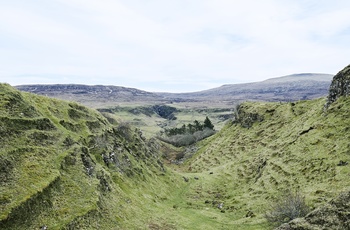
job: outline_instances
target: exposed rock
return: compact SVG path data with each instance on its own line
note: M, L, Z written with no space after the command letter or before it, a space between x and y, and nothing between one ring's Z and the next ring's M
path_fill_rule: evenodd
M222 209L224 205L223 203L219 203L217 206L218 209Z
M311 212L305 217L296 219L288 223L282 225L275 230L301 230L332 229L350 229L350 191L349 191L342 194L324 206L317 209Z
M260 122L264 121L264 116L259 114L255 112L250 112L245 110L247 109L241 104L238 108L238 113L236 114L235 121L241 124L242 127L246 128L250 128L256 122Z
M84 166L86 170L87 175L92 176L92 175L94 172L94 168L95 162L91 159L88 148L84 147L81 148L82 151L81 158Z
M335 75L333 79L329 89L329 93L327 102L325 106L327 108L340 97L343 96L348 96L350 93L350 65L349 65Z
M255 217L255 214L250 210L246 213L245 217L250 218L251 218Z
M339 166L343 166L348 165L348 162L346 161L340 160L338 164L336 165Z

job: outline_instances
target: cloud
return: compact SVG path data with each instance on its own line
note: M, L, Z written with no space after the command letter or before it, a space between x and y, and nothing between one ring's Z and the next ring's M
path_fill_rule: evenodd
M348 63L350 27L349 2L345 1L314 1L268 0L264 1L240 0L231 1L225 0L160 1L122 0L117 1L107 0L53 0L49 2L12 0L4 3L0 10L0 60L3 66L0 72L0 79L9 79L11 84L51 82L62 83L108 84L129 86L154 91L194 91L229 83L256 81L288 74L304 72L314 72L335 73Z

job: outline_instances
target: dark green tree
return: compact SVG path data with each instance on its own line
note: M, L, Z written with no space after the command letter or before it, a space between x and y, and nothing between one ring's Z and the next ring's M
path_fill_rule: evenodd
M203 130L203 126L197 119L196 121L195 119L194 124L195 131L202 131Z
M184 134L186 131L186 125L184 124L179 130L179 134Z
M193 134L194 132L194 126L193 125L189 123L187 126L188 130L189 133Z
M204 121L204 126L203 124L204 128L208 128L213 130L214 128L214 126L208 117L207 115Z

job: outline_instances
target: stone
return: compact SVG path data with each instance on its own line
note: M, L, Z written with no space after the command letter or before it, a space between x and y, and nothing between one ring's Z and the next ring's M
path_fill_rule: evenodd
M348 162L347 161L343 161L341 159L337 165L338 166L343 166L348 165Z
M326 110L333 102L334 102L340 97L344 96L348 96L350 93L350 65L349 65L335 75L330 86L329 91L327 102L325 105Z

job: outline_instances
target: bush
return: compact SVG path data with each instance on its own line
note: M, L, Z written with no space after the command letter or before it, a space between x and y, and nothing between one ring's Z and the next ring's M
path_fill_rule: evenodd
M186 146L188 146L196 142L196 141L193 135L187 134L179 135L181 134L177 135L176 135L168 137L159 137L157 138L163 141L173 145L177 147Z
M203 128L205 129L202 131L198 131L193 134L193 135L197 142L198 141L202 140L204 139L216 133L215 132L215 131L211 129L207 128Z
M189 146L214 134L215 134L215 131L207 128L206 128L202 131L198 131L192 134L180 134L168 136L158 136L158 140L159 139L165 142L173 145L177 147L185 146Z
M277 226L290 221L296 218L303 217L310 211L309 207L306 205L304 196L301 195L298 191L294 193L289 191L282 196L274 203L272 204L269 211L265 213L265 219L272 224Z

